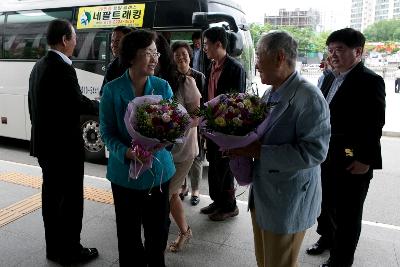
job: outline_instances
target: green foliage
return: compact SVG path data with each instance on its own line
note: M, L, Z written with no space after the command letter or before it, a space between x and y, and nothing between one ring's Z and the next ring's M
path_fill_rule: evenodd
M396 19L391 19L393 20L383 20L375 23L369 26L364 30L364 34L368 42L369 41L381 42L388 41L400 41L400 20Z
M262 34L265 33L270 32L268 31L272 30L272 26L268 24L264 24L264 25L256 23L252 23L251 25L250 23L250 32L254 43L254 47L257 47L257 44Z
M316 46L316 51L321 52L323 52L326 48L326 41L328 37L328 36L332 33L328 31L324 31L316 34L315 42Z
M252 23L250 26L250 30L255 46L263 33L266 33L272 30L282 30L287 32L291 34L295 38L298 43L299 52L307 53L310 52L323 52L325 49L325 42L330 32L323 32L319 33L315 32L312 28L307 27L303 28L299 27L291 26L273 27L272 25L268 24L261 25L263 24Z

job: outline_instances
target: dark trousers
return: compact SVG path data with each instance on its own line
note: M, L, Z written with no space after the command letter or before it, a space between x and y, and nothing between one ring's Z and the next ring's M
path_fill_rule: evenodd
M229 158L225 157L223 158L218 146L214 142L207 140L207 159L209 163L208 177L209 189L209 193L211 198L219 208L223 211L231 211L235 208L236 204L234 184L234 178L231 172L229 165Z
M332 266L341 266L339 267L351 266L354 260L354 255L359 239L361 231L361 225L364 201L365 201L369 187L372 170L363 175L353 175L344 170L340 171L332 165L327 164L323 164L322 169L322 194L323 198L321 215L318 219L318 226L317 231L325 241L329 242L332 246L330 253L330 257Z
M38 158L38 162L42 169L43 176L42 193L42 214L44 223L46 246L46 251L49 256L54 256L67 258L71 257L81 249L80 240L80 235L82 227L83 207L83 184L84 166L83 155L80 159L78 155L63 160L59 158L49 159Z
M146 266L155 267L165 267L164 253L167 243L170 223L169 216L169 181L162 184L160 193L160 186L155 186L150 190L136 190L123 187L112 183L112 189L114 200L116 219L119 256L119 262L121 267L126 266L132 267L133 266L142 267ZM142 240L141 228L143 224L145 242L143 246Z
M396 78L395 81L395 93L399 93L400 91L400 78Z

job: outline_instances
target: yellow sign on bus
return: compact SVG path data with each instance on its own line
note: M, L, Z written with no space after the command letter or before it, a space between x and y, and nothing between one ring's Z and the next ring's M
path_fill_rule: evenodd
M136 27L138 28L143 26L143 21L145 8L145 4L128 4L126 5L95 6L87 7L80 7L79 10L77 20L77 29L109 28L113 28L117 26L121 26Z

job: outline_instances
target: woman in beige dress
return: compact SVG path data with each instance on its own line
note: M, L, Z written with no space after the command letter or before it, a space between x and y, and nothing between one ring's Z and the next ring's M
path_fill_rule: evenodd
M181 187L191 167L195 157L199 154L199 149L197 139L197 131L198 119L194 118L191 127L187 132L183 143L174 145L172 152L176 169L175 175L171 179L170 188L170 208L171 214L176 223L179 228L180 232L176 240L169 245L169 250L175 252L180 251L183 247L192 236L192 231L186 220L181 200L179 197ZM176 72L172 86L176 100L186 108L189 113L193 112L199 108L201 95L199 90L196 85L195 77L203 75L189 67L192 51L189 45L185 42L177 41L172 46L173 57L176 64Z

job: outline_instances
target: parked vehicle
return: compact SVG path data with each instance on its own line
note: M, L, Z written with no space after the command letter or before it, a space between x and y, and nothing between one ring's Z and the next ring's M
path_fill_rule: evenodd
M6 4L0 2L0 72L3 76L0 80L0 136L29 140L31 125L28 112L27 103L28 81L31 70L37 60L45 55L47 48L45 32L49 21L57 18L66 19L72 22L77 29L77 44L72 59L78 78L82 93L91 99L98 98L106 67L112 58L110 49L111 29L119 25L132 26L136 27L169 32L172 41L177 40L184 40L191 41L191 36L194 31L202 31L218 23L223 23L230 34L231 43L230 52L242 62L246 70L248 87L250 89L254 75L254 51L250 33L245 19L245 15L240 6L229 0L81 0L55 1L51 0L31 1L29 5L20 0L8 0ZM93 116L82 116L81 120L85 149L86 159L94 161L104 159L105 153L105 147L100 137L98 118ZM63 130L63 121L54 121L54 135ZM62 97L62 92L58 92L54 87L54 98ZM54 144L55 148L63 145L61 139L59 144ZM201 61L206 57L202 54Z

